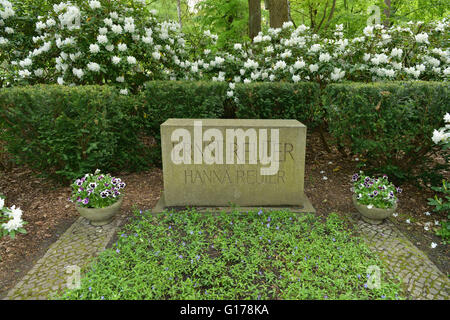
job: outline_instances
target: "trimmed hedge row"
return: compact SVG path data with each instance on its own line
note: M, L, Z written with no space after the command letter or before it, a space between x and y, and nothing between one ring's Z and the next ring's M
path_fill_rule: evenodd
M5 140L7 150L19 164L26 164L47 176L58 177L67 180L82 176L87 172L100 168L110 171L125 168L144 168L148 159L145 149L138 139L140 127L135 110L138 106L136 97L126 97L117 93L115 89L108 87L68 87L52 85L40 85L31 87L18 87L0 90L0 116L2 129L0 139Z
M448 83L420 82L362 84L358 83L332 84L322 90L315 83L257 83L236 85L233 98L227 97L228 84L216 82L171 82L150 82L142 92L135 96L121 96L112 88L101 86L68 87L49 85L0 89L0 139L5 142L7 150L18 163L23 163L47 175L69 180L99 168L106 171L124 170L133 171L147 168L160 160L160 124L169 118L247 118L298 119L311 129L319 125L324 128L327 124L337 146L365 156L370 166L388 173L398 171L400 176L406 178L409 171L424 165L433 146L431 139L433 129L443 126L442 115L450 110L448 95ZM145 136L155 137L157 144L153 147L144 144Z
M366 168L382 172L395 177L399 180L410 179L420 177L426 180L437 180L436 171L431 168L431 155L434 150L440 150L431 140L433 130L444 126L443 115L450 111L449 86L448 82L394 82L366 84L356 83L336 84L328 86L322 97L325 108L329 131L340 147L348 149L353 153L361 154L367 160ZM434 169L443 168L438 166Z

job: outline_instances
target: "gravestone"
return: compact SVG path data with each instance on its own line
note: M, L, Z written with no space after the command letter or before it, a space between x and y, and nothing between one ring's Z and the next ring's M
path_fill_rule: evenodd
M250 207L288 208L297 212L315 212L304 192L305 149L306 145L306 126L296 120L257 120L235 119L169 119L161 125L161 136L164 190L162 197L153 212L161 212L164 208L179 207L216 208L222 209L234 204L243 209Z

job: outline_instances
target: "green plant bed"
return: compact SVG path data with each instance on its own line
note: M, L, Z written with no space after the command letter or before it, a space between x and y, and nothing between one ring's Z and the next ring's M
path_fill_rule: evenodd
M270 212L254 211L244 214L236 212L207 215L190 210L181 212L165 212L154 216L150 213L135 211L136 219L119 231L119 240L112 248L104 251L86 272L81 281L81 288L67 291L59 298L66 299L400 299L400 285L386 279L381 263L359 238L354 236L351 231L337 214L331 214L325 222L313 215L301 215L285 211ZM367 285L367 268L372 265L381 267L381 288L369 289Z

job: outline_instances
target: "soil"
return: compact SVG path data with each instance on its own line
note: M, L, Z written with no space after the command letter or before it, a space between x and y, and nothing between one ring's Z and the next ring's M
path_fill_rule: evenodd
M31 268L38 259L43 256L48 248L79 216L72 203L68 201L70 190L69 185L61 185L55 181L39 178L29 169L22 167L14 167L7 170L0 170L0 193L6 197L6 206L15 205L23 210L23 219L28 222L26 226L27 234L18 234L15 239L4 237L0 239L0 297L4 296ZM355 212L351 199L351 176L357 171L358 158L354 157L345 158L336 150L332 149L330 154L326 152L317 132L308 133L305 175L305 192L311 201L318 215L325 216L334 211L344 215ZM431 223L434 227L434 220L443 221L447 216L432 213L429 217L424 213L433 209L427 205L427 199L435 196L433 191L408 184L399 186L403 189L397 209L398 216L390 218L400 230L420 249L425 252L443 273L448 275L450 270L449 246L433 233L437 230L432 227L427 232L424 228L425 223ZM163 185L161 168L154 168L145 172L135 173L112 173L127 183L126 194L121 211L125 222L131 217L133 208L144 210L151 209L160 197ZM432 241L438 245L435 249L430 248ZM408 218L412 223L405 223Z

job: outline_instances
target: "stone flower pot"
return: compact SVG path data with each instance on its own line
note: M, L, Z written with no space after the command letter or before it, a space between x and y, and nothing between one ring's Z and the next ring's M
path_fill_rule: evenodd
M385 219L394 213L397 208L397 204L396 202L392 208L385 209L379 208L374 207L370 209L365 205L358 203L357 199L355 194L354 194L352 199L354 205L358 211L361 215L363 220L364 221L371 224L378 224L382 223L384 219Z
M107 207L101 208L90 208L80 207L77 203L76 208L79 214L90 221L91 225L96 226L102 226L107 224L111 222L114 216L119 210L123 201L123 197L121 195L117 202Z

